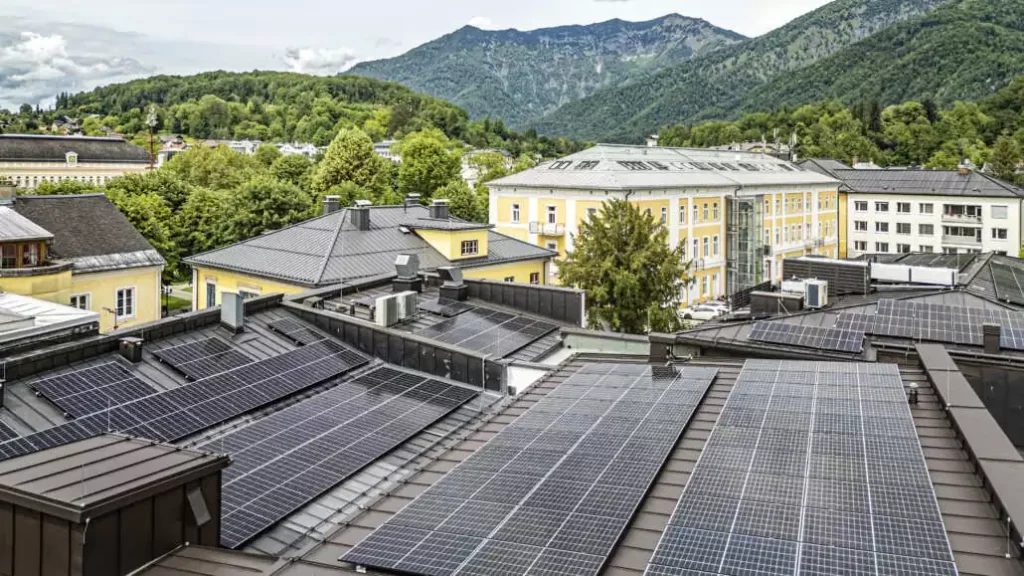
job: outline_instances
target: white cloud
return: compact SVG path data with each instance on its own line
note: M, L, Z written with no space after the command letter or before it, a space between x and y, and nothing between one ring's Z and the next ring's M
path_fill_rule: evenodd
M291 71L308 74L327 75L332 75L343 71L355 64L357 58L353 52L346 48L288 48L285 53L283 59Z
M0 36L0 106L13 108L23 103L35 104L50 100L57 92L86 90L95 86L147 73L151 70L132 58L106 57L86 54L71 56L66 39L60 34L44 35L33 32L24 31L15 36Z
M477 16L469 19L468 25L481 29L486 30L493 30L498 28L491 19L485 16Z

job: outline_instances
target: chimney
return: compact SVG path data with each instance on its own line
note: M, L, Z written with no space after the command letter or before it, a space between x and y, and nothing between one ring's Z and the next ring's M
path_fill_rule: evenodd
M996 355L1000 353L1001 326L997 324L988 323L983 325L983 337L984 353L989 354Z
M970 170L967 166L961 165L958 169L958 174L961 176L967 176L970 174Z
M437 270L443 283L440 289L440 298L448 299L458 301L465 301L468 297L468 287L464 284L461 269L449 266L447 267L439 267Z
M230 292L222 292L221 320L221 325L236 335L244 330L244 300L238 293Z
M397 293L405 292L409 291L422 292L422 280L418 275L419 263L418 255L413 254L401 254L396 257L395 265L397 275L393 283L393 291Z
M373 204L367 200L355 200L355 206L350 211L353 226L360 231L366 231L370 230L370 206Z
M432 219L445 220L449 220L449 201L446 199L434 199L429 209L429 217Z
M326 215L336 212L340 209L340 196L336 195L329 195L324 198L323 204L323 214Z
M406 196L404 203L404 207L415 206L419 206L420 204L421 194L411 193Z
M142 361L143 339L135 337L126 337L119 340L119 354L131 363L136 364Z

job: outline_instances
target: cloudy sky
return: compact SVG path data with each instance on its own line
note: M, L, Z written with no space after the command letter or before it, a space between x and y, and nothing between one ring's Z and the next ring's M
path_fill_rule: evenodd
M387 0L380 2L341 0L78 0L3 0L0 10L0 107L14 108L21 103L46 103L57 92L86 90L98 85L156 73L191 73L206 70L280 69L330 75L359 61L394 56L467 24L494 29L514 28L529 29L570 24L586 24L614 18L637 21L652 19L673 12L706 19L714 24L750 36L759 35L823 4L828 0L718 0L714 2L657 0Z

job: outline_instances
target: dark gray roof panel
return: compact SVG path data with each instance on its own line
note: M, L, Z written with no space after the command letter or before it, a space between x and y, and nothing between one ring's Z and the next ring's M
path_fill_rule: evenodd
M801 168L819 173L831 177L836 177L836 170L851 169L850 166L840 161L831 159L809 159L798 163Z
M59 196L19 196L13 205L14 210L54 235L51 251L56 258L73 260L92 257L143 252L155 253L153 248L120 211L103 193ZM153 265L154 257L150 256L141 265ZM159 264L164 264L161 257Z
M148 164L150 160L149 152L120 138L34 135L0 135L0 161L19 162L43 162L66 163L66 153L72 152L77 154L79 163L115 163Z
M417 218L419 219L405 221L402 225L414 229L439 230L468 230L489 229L495 227L491 224L487 224L461 221L457 220L443 220L428 218Z
M208 266L278 279L313 287L328 286L354 279L393 275L395 257L400 254L416 254L424 271L453 264L409 228L411 222L439 222L428 218L429 213L427 207L417 206L383 206L370 208L370 229L362 232L354 227L346 209L186 259L191 265ZM554 257L555 252L488 230L488 255L478 259L459 261L459 265L469 267L513 261ZM479 229L487 226L452 219L453 229Z
M1024 196L1024 191L1010 184L977 172L971 171L964 175L955 170L887 169L840 169L834 171L836 177L842 180L847 190L858 193L929 195L979 197L997 197L1018 198Z

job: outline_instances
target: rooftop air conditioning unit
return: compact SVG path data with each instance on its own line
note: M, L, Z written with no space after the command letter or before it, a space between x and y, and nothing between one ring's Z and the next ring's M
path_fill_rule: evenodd
M413 316L416 311L418 302L417 297L417 292L413 291L405 291L394 295L398 308L398 316L399 320L404 320Z
M805 304L807 309L817 309L824 308L828 303L828 282L823 280L808 280L805 284Z
M781 286L781 291L786 293L803 294L805 293L805 282L796 280L783 280Z
M399 305L398 300L395 295L381 297L376 299L374 320L377 325L383 327L389 327L395 324L399 321Z

